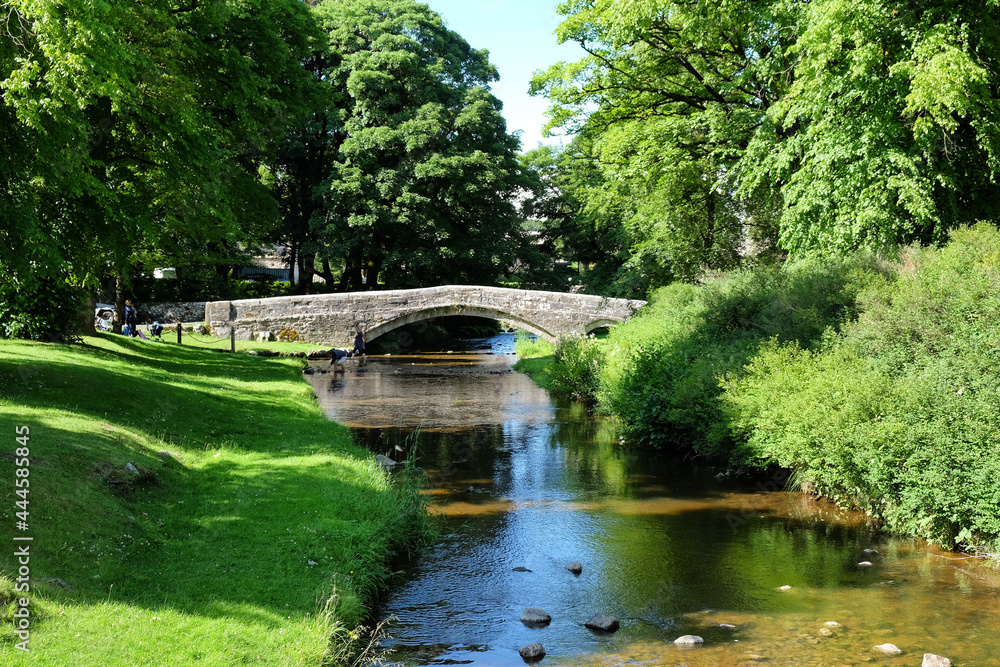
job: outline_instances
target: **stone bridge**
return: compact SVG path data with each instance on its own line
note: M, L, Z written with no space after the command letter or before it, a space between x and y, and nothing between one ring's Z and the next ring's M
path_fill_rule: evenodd
M616 325L626 320L647 302L588 295L477 286L443 286L419 289L342 293L212 302L206 304L205 320L218 337L228 337L233 329L238 340L253 340L261 333L296 332L299 341L342 347L352 347L356 330L363 330L369 342L403 325L439 317L461 315L487 318L508 322L552 342L563 336L584 335L597 328Z

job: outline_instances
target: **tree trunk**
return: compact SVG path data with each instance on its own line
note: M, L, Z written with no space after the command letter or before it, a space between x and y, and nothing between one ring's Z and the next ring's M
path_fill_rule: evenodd
M338 291L359 291L363 289L362 278L362 268L363 256L360 251L352 251L346 259L346 265L338 286Z
M310 253L300 252L298 257L299 271L299 281L296 293L305 295L311 293L314 273L315 253Z
M81 335L86 336L96 336L95 321L96 299L92 292L81 290L81 305L78 311L78 324Z
M288 280L289 282L289 293L295 293L296 284L295 273L298 251L298 240L293 240L289 246Z
M125 316L125 291L122 273L120 271L115 274L116 297L115 298L115 314L113 324L113 332L117 334L121 334Z
M372 260L371 265L367 271L367 290L378 290L378 279L384 259L381 256Z
M328 258L323 258L322 263L322 270L318 272L325 282L328 287L332 287L337 282L332 272Z

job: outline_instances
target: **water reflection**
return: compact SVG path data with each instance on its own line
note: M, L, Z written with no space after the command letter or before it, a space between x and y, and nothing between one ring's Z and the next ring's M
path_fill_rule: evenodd
M924 651L946 655L960 665L999 665L1000 602L991 575L912 540L885 539L861 517L795 494L762 492L775 484L769 478L750 485L726 484L693 467L623 450L613 425L570 406L557 406L526 377L509 372L509 357L464 354L370 359L367 367L350 367L341 378L312 376L323 406L377 451L397 453L414 427L420 425L420 461L430 474L429 496L442 518L442 540L411 565L381 612L399 618L393 629L394 659L405 665L459 664L522 665L518 648L539 641L549 653L542 664L589 665L793 665L918 664ZM623 625L614 635L597 635L582 626L596 612L616 616ZM519 622L522 609L533 606L545 609L554 619L546 628L528 628ZM684 650L671 642L683 633L703 636L705 645ZM889 641L905 651L898 657L885 657L870 650ZM576 559L584 570L576 577L563 566Z

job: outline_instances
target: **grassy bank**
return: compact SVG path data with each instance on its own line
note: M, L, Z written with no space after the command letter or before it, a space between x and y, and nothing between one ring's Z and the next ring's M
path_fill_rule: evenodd
M990 224L957 231L945 248L906 249L897 262L862 256L810 260L731 274L699 285L675 284L655 292L648 307L613 332L606 344L588 352L589 341L564 341L549 356L545 370L549 378L568 377L550 388L581 387L601 409L616 416L631 441L675 455L708 459L720 466L748 472L778 466L791 470L796 483L881 519L889 529L987 555L1000 553L1000 262L1000 231Z
M552 381L549 371L553 365L554 359L555 346L543 340L530 337L523 331L519 331L515 338L515 351L519 360L514 364L513 369L526 374L538 385L549 390L553 389Z
M0 341L0 419L9 438L3 447L5 478L15 480L15 426L30 428L29 525L32 596L29 654L16 649L11 621L10 580L19 567L9 548L0 555L0 598L6 603L0 645L0 663L51 665L318 665L339 660L374 593L388 582L390 557L415 542L426 527L421 501L376 466L371 455L353 445L347 430L325 419L301 375L301 360L222 354L191 345L138 341L110 335L71 345ZM17 510L13 483L4 482L0 520L14 533Z

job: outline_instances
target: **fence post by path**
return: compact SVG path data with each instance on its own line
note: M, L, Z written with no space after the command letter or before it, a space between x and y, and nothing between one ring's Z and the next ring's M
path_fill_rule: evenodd
M231 352L235 354L235 328L231 328L231 333L230 337L231 341Z
M177 344L180 345L182 344L182 323L178 322L177 325Z

